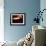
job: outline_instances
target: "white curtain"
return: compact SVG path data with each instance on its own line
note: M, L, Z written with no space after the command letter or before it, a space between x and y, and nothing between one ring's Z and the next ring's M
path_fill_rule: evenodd
M0 0L0 42L3 42L4 40L4 0Z

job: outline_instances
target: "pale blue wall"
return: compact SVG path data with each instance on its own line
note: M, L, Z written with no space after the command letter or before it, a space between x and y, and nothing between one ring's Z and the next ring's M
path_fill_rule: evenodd
M21 38L25 36L31 29L32 25L32 20L33 22L34 17L36 17L36 12L39 11L40 7L40 0L4 0L4 23L5 29L3 30L5 30L4 34L5 32L4 37L5 35L5 40L12 41L17 41ZM18 13L19 12L25 12L26 14L26 25L24 26L10 26L10 13Z
M43 12L42 18L43 16L43 23L41 20L40 25L41 25L46 27L46 10ZM46 0L41 0L40 3L40 10L43 11L41 10L46 9L46 4Z

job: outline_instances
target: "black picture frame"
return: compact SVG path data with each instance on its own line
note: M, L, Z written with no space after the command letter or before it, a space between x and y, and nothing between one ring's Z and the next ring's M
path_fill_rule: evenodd
M10 25L19 26L27 25L26 24L26 18L25 13L10 13Z

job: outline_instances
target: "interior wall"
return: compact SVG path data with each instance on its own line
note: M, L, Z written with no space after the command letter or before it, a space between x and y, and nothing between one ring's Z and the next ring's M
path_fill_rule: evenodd
M30 31L31 31L32 27L33 23L34 24L33 20L35 16L36 17L37 16L36 11L37 13L40 9L40 0L4 0L4 36L5 40L10 41L18 41L20 38L25 37L26 34ZM10 13L26 13L26 25L22 26L10 26Z
M41 25L46 27L46 10L44 10L43 15L42 13L43 21L43 23L41 20L40 25ZM42 11L44 9L46 9L46 0L41 0L40 3L40 10Z

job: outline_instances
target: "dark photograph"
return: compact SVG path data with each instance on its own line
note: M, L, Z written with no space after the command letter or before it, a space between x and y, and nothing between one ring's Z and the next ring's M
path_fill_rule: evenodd
M25 23L25 14L23 13L13 13L15 14L12 13L10 17L10 24L13 25L24 25Z
M23 23L23 15L13 15L12 18L12 23Z

